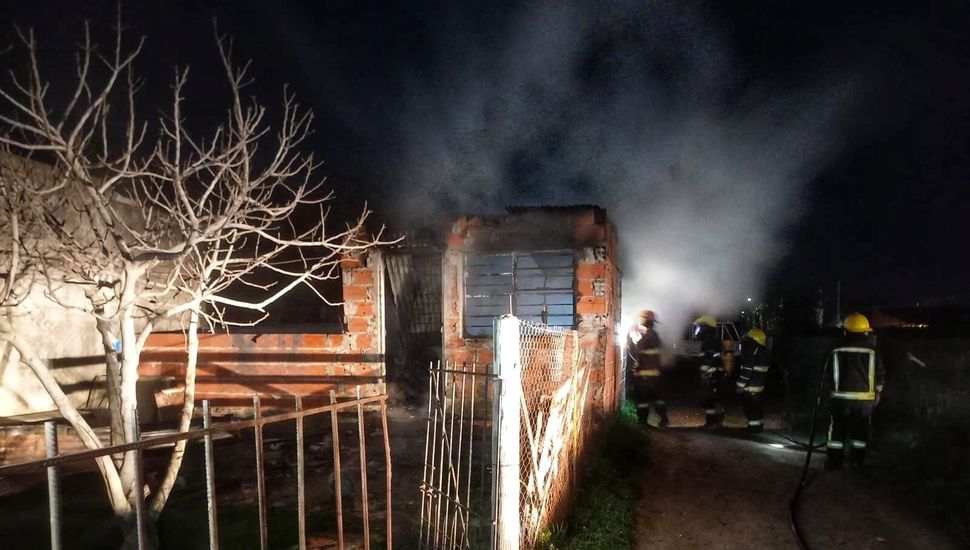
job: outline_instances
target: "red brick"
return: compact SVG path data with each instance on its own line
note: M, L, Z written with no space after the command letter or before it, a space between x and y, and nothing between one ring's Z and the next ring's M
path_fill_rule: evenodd
M581 297L577 304L577 314L605 314L607 310L605 298L599 297Z
M357 285L346 285L343 289L343 297L344 301L363 301L369 299L369 287Z
M348 319L348 332L352 334L358 334L363 333L367 331L369 327L369 319L366 317L359 316L355 316Z
M337 334L335 335L327 335L327 346L331 348L339 348L343 346L345 334Z
M447 242L447 246L453 248L460 248L464 246L464 237L453 233L448 235Z
M580 280L591 280L597 278L605 278L606 272L606 263L595 263L593 264L578 264L576 271L576 277Z
M472 363L473 361L471 352L467 350L456 350L451 352L450 359L451 361L457 364Z
M579 280L577 286L577 293L581 296L593 296L593 283L592 279Z
M355 348L358 350L370 349L373 343L373 339L372 335L368 334L358 334L355 338Z
M362 267L362 263L360 258L356 257L345 257L341 259L341 269L354 269Z
M601 243L605 240L605 230L603 226L589 225L582 225L574 228L574 235L575 241L582 244L591 245Z
M460 348L464 346L464 342L457 334L453 333L447 337L446 346L452 350Z
M303 346L311 348L323 348L326 344L326 336L321 334L305 334L303 337Z
M348 304L350 310L352 310L348 312L353 315L364 316L374 316L374 304L371 302L352 302Z
M587 211L575 214L572 217L572 223L578 225L595 225L596 221L595 214L594 210Z
M352 280L353 284L360 285L372 285L374 281L373 271L370 269L357 269L353 271Z

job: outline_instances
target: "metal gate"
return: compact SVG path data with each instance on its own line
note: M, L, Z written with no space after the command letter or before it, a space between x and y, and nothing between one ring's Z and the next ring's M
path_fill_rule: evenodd
M499 382L489 365L462 365L436 363L430 367L424 470L421 487L420 548L451 549L492 548L496 513L495 478L498 439L493 419L497 417L495 396L499 393Z

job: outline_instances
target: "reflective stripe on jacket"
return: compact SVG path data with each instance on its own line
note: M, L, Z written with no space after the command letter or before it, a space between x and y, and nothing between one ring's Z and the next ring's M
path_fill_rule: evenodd
M770 363L770 355L768 349L762 346L752 339L746 337L741 346L741 363L737 381L738 388L751 393L759 393L763 391L765 386Z
M830 396L837 399L860 401L870 401L875 400L883 385L884 372L875 348L875 339L864 335L849 335L832 350L830 356L833 386Z

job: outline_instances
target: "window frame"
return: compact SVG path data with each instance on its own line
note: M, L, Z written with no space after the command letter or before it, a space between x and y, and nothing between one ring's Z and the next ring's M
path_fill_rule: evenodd
M520 318L535 319L535 314L522 314L520 307L541 306L547 308L551 306L569 306L570 323L549 325L569 329L575 329L577 322L577 285L576 274L578 263L575 250L567 249L552 249L465 254L463 260L462 295L462 333L465 339L493 339L491 324L470 324L469 320L484 319L483 315L469 315L469 300L475 298L484 298L494 300L508 300L512 312ZM542 271L543 267L521 267L521 260L525 258L534 258L538 255L562 257L560 261L552 260L553 264L560 263L565 264L544 267L550 271L563 270L563 273L542 274L547 278L565 278L568 269L569 287L545 287L535 288L528 285L518 286L521 280L528 279L529 271ZM469 278L474 277L501 277L506 275L510 277L507 294L487 295L470 295ZM511 265L506 271L486 272L473 272L472 268L484 264L476 259L511 257ZM546 296L555 294L569 295L569 304L546 304ZM519 304L519 296L530 294L543 296L541 304ZM546 319L553 317L566 317L568 314L554 315L547 315ZM500 307L497 303L491 307ZM487 318L493 319L494 315Z

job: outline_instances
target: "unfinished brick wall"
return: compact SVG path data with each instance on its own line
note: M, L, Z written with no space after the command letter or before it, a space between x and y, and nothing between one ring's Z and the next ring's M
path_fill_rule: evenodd
M347 258L342 261L344 332L338 334L273 332L271 327L259 332L252 331L201 335L195 398L212 400L215 413L236 413L251 407L253 394L260 394L262 402L271 407L292 408L295 396L302 396L306 407L328 402L331 389L344 397L354 395L357 385L365 397L385 392L384 274L383 258L378 251L359 258ZM156 403L161 409L180 406L183 399L185 367L185 339L181 331L151 334L141 358L139 377L154 382Z
M616 349L615 328L620 318L618 248L615 231L601 208L584 206L580 207L513 209L509 215L498 217L462 217L454 223L447 237L442 270L443 323L442 334L442 353L444 361L490 363L492 359L492 338L465 337L464 324L464 260L466 255L488 253L571 250L575 259L575 294L576 328L590 368L594 402L603 415L611 414L616 409L620 384L618 353Z

